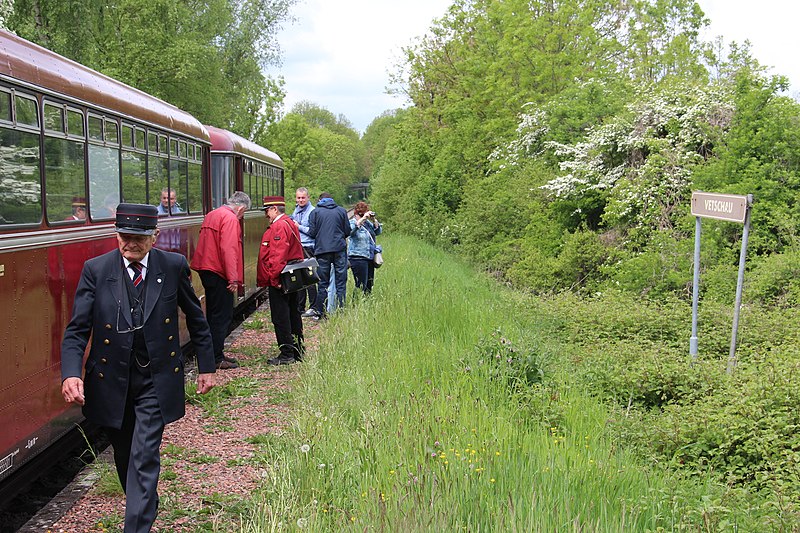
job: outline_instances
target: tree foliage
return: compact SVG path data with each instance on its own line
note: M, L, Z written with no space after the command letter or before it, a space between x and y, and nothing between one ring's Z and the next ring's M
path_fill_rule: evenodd
M407 48L402 80L413 105L392 128L381 163L375 172L374 201L393 226L464 253L514 282L543 291L570 289L594 292L613 285L643 294L689 294L693 220L689 213L689 198L693 189L755 195L750 265L756 279L780 262L759 259L798 246L799 104L781 94L789 86L783 77L768 76L745 45L701 42L699 34L708 21L695 0L643 0L608 2L589 0L491 2L487 0L458 0L416 45ZM707 294L722 294L737 263L742 226L710 222L705 226L703 267L709 278Z
M201 2L190 0L78 0L67 2L56 0L16 0L7 26L21 36L144 91L159 97L197 116L201 121L230 129L248 138L254 138L274 117L275 109L283 99L282 82L265 77L261 69L278 61L280 51L274 38L295 0L208 0Z

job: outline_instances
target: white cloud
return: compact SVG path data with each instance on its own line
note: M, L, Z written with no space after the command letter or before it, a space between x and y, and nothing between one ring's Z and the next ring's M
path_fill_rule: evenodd
M403 48L426 33L433 20L442 16L450 4L450 0L327 0L300 0L293 13L298 20L296 24L287 24L278 37L283 53L283 67L271 70L271 74L281 74L285 77L287 94L285 105L287 112L297 101L308 100L326 108L335 114L344 114L359 131L363 132L371 121L385 110L400 107L405 103L402 99L385 94L391 73Z
M721 35L726 44L735 41L741 45L748 39L752 45L752 56L765 66L772 67L769 73L785 75L790 79L792 95L800 91L800 64L794 58L794 53L800 46L800 32L797 28L797 21L800 16L800 3L782 0L697 0L699 4L711 22L710 28L702 35L707 41Z

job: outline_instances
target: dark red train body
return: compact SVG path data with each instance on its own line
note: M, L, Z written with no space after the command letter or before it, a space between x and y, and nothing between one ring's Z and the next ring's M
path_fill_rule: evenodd
M162 190L176 191L179 204L158 220L161 233L156 246L192 258L204 214L223 203L235 189L250 193L254 206L243 221L245 249L245 289L235 299L240 308L260 294L255 284L257 253L267 220L258 208L264 194L283 194L283 163L277 155L228 131L206 126L184 111L13 35L0 31L0 366L0 487L40 453L59 444L59 439L83 420L79 408L66 405L60 393L60 342L70 316L74 295L84 261L116 247L113 210L119 201L159 204ZM203 289L196 274L193 283L203 302ZM184 326L181 340L189 341Z

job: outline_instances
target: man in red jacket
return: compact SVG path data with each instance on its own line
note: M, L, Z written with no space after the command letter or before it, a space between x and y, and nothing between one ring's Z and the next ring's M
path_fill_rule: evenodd
M241 220L252 204L248 195L241 191L235 191L226 204L208 213L205 217L201 227L197 247L191 259L191 268L198 272L206 294L206 315L211 331L216 365L216 369L229 369L238 367L237 360L223 355L224 343L231 325L234 303L234 298L243 282L244 277Z
M284 293L281 287L280 273L289 261L302 260L304 256L297 225L285 213L285 202L283 196L264 196L265 212L270 221L270 226L264 234L259 252L257 275L257 284L261 287L267 286L271 317L280 351L279 356L268 360L272 365L290 364L301 360L304 352L302 319L298 306L298 292Z

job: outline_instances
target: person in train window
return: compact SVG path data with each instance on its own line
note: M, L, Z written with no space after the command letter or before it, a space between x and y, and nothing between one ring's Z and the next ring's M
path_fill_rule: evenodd
M87 212L86 207L86 199L82 197L76 197L78 196L72 198L72 215L66 218L65 220L72 221L81 221L86 219Z
M97 219L104 218L114 218L116 215L116 210L119 203L119 193L110 193L104 197L102 206L95 210L93 208L93 218Z
M309 235L308 219L314 208L309 199L309 191L306 187L301 187L296 190L296 206L294 211L291 216L299 231L302 248L306 257L314 257L314 238ZM298 309L301 314L305 313L306 295L308 299L309 309L309 316L314 313L311 308L315 303L317 292L317 286L312 286L298 292Z
M276 365L289 364L301 361L304 354L302 320L298 305L299 291L286 294L282 291L280 275L284 267L291 261L303 259L303 250L296 222L285 214L284 196L265 196L263 202L265 213L271 223L262 238L257 268L257 286L268 287L270 313L279 349L279 355L268 360L269 364Z
M239 287L243 285L244 276L241 220L251 205L250 197L242 191L235 191L228 200L226 204L208 213L205 217L200 230L197 246L191 261L191 268L198 272L205 291L207 317L211 330L217 369L232 369L238 367L237 359L224 355L224 343L229 331L232 319L234 302L231 293L238 294Z
M157 206L159 215L166 215L170 213L170 209L173 214L184 213L181 207L177 202L177 198L176 191L171 188L163 188L161 191L161 197L160 204Z
M84 265L75 296L72 317L65 330L61 350L62 395L67 402L82 405L84 417L105 428L113 447L116 469L126 496L124 533L149 532L156 517L158 502L157 486L160 469L159 449L165 425L185 416L184 359L180 346L178 309L182 310L197 357L197 387L200 394L208 392L214 385L213 345L209 328L192 286L189 266L184 256L152 248L158 236L156 206L141 204L119 204L116 215L117 249L89 260ZM91 347L85 366L82 360L91 337Z

